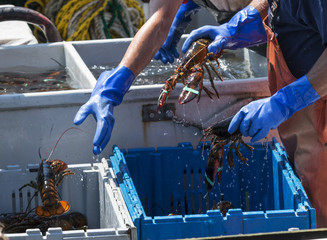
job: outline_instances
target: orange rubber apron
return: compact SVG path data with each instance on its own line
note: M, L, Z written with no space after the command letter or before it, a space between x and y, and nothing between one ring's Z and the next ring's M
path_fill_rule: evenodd
M291 162L294 163L295 170L299 177L312 205L316 209L317 223L317 227L327 227L327 150L327 123L326 125L327 114L326 97L319 100L313 104L297 112L289 119L281 124L278 129L282 142L285 147ZM269 86L272 95L278 90L298 79L293 76L288 67L284 58L276 37L272 31L268 26L268 17L266 17L263 23L267 34L267 62Z

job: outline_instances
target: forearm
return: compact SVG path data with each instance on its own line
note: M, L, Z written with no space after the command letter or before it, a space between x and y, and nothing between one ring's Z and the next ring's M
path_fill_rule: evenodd
M136 77L149 63L155 54L160 48L164 42L166 38L173 20L178 9L182 2L182 0L163 0L167 2L156 5L157 12L155 12L138 32L133 39L124 56L120 64L127 67L132 70L132 71Z
M263 19L267 16L268 12L268 1L266 0L254 0L252 1L251 1L249 5L255 7L260 14L262 19Z
M327 67L326 69L327 63L327 49L326 49L319 58L307 74L307 77L312 86L316 91L319 95L321 97L323 97L327 95Z

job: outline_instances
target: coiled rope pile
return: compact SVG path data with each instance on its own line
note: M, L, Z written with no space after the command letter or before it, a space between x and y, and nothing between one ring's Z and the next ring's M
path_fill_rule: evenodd
M118 38L133 37L141 26L144 24L145 20L143 9L137 0L27 0L25 3L25 7L33 9L43 14L51 20L56 26L63 39L67 41L89 40L98 39Z

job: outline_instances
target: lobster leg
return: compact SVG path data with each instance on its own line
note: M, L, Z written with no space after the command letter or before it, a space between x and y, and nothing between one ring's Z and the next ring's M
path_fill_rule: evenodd
M20 191L24 188L29 186L30 187L35 189L38 190L38 186L36 182L34 181L30 181L30 183L26 184L25 184L21 187L19 188L19 192Z
M208 88L207 90L207 88L203 86L203 89L210 98L213 99L212 97L213 93L211 91L210 92Z
M208 73L210 82L211 84L211 86L214 90L219 100L219 94L216 88L215 87L213 78L207 65L205 63L204 65ZM216 74L218 74L219 77L221 78L221 77L216 70L210 61L208 61L209 65L212 67Z
M207 60L209 61L207 61L211 68L216 74L221 81L223 81L222 77L221 76L218 72L214 66L211 61ZM219 66L219 63L217 59L215 60L218 66Z
M199 103L201 97L202 89L204 89L203 82L203 80L200 81L199 93L197 103Z
M244 157L241 153L239 149L241 144L241 138L239 138L238 143L238 145L235 149L236 154L241 161L245 164L247 164L248 159Z
M233 156L233 152L232 149L233 147L234 146L230 145L229 150L227 155L227 159L229 164L230 171L231 170L235 167Z
M251 151L253 151L254 147L251 146L245 143L241 137L240 139L241 143Z
M58 176L58 178L56 182L56 186L60 186L62 183L64 177L70 175L74 175L75 173L68 169L64 170L64 171L59 173Z

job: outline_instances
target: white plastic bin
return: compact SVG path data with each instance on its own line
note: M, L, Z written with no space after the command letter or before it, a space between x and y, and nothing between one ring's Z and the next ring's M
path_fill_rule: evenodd
M53 91L43 92L35 92L0 95L0 130L1 134L0 147L1 155L0 168L13 164L18 164L25 165L28 163L39 163L38 150L40 147L44 154L45 150L52 148L59 137L66 129L73 126L73 119L80 106L87 101L95 83L92 75L86 67L84 63L71 44L66 42L42 44L25 46L5 47L0 48L0 72L9 72L18 69L26 69L26 71L37 72L52 70L58 68L58 64L65 66L69 73L72 80L78 89L70 90ZM88 163L93 156L92 147L93 129L88 131L87 122L83 127L88 132L81 135L79 131L72 131L65 136L60 142L56 151L59 158L69 163ZM65 144L68 148L62 148ZM83 159L81 162L77 159Z
M43 237L39 229L29 229L24 233L12 233L7 235L11 240L30 239L119 239L136 239L136 230L130 217L115 176L111 168L107 164L104 158L102 162L91 164L74 164L67 166L76 174L65 177L63 183L59 188L59 193L60 199L68 201L72 207L68 213L79 212L86 216L88 224L88 230L74 230L64 231L60 228L50 228ZM11 213L25 211L28 204L28 192L32 197L35 191L31 186L23 188L20 196L19 188L32 180L36 180L38 165L31 164L24 168L17 166L9 166L8 168L0 170L0 179L1 183L10 182L10 184L1 184L0 189L1 193L0 198L0 213ZM30 207L33 208L42 204L39 195L36 199L32 199Z

